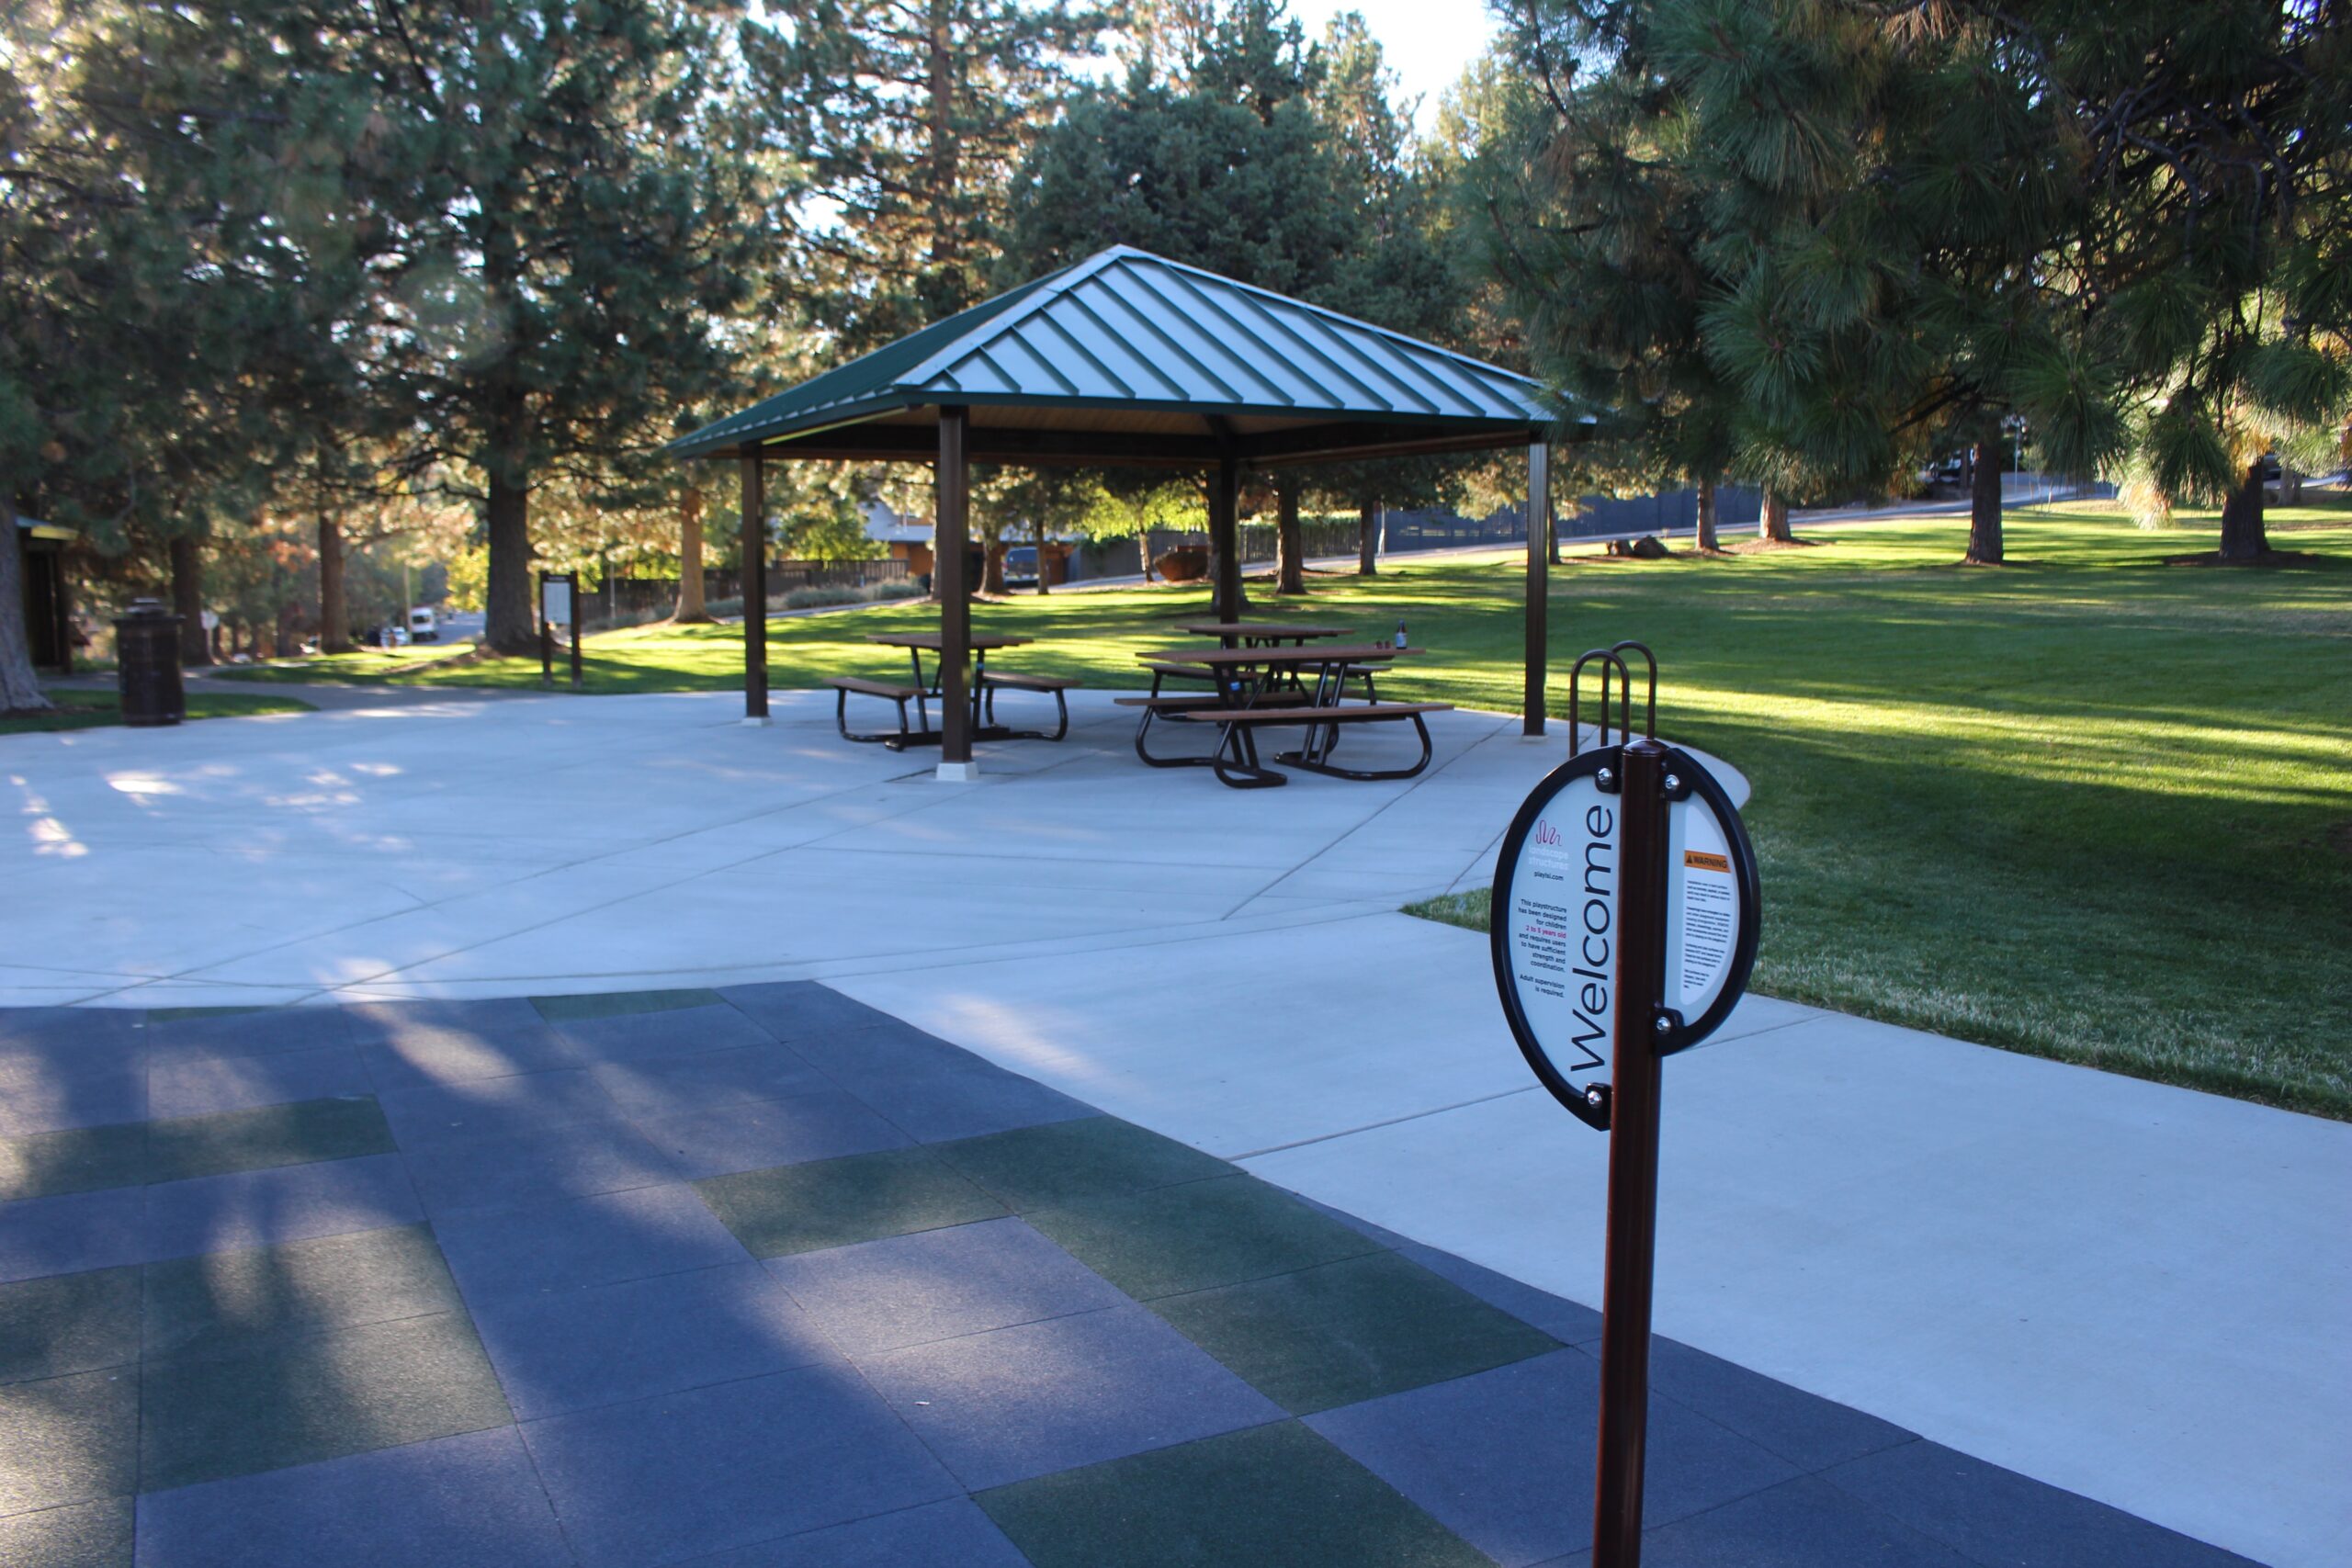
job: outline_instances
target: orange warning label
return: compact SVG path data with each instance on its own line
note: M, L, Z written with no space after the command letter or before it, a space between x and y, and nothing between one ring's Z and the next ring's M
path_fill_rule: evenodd
M1700 870L1728 874L1731 868L1728 859L1725 855L1689 849L1684 854L1685 867Z

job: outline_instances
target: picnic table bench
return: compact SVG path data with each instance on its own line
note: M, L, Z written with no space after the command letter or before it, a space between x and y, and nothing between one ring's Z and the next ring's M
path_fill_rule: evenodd
M836 728L848 740L881 744L895 751L914 745L940 743L943 733L930 727L926 699L944 697L938 657L944 651L944 635L933 632L867 634L868 642L909 650L912 682L896 682L855 676L829 676L823 683L837 691ZM975 633L967 640L975 660L967 694L972 738L976 740L1022 739L1061 740L1069 731L1068 691L1080 683L1076 680L989 668L986 661L989 651L1026 645L1034 639L1023 637ZM996 723L994 708L996 694L1003 690L1052 695L1058 720L1053 731L1014 728ZM847 703L853 694L891 701L897 707L899 724L895 731L853 732L847 725ZM918 726L907 726L906 704L915 702ZM922 658L926 652L933 656L932 670L926 674Z
M1451 705L1381 702L1372 685L1372 671L1401 657L1418 657L1423 649L1365 644L1307 647L1303 640L1295 646L1151 650L1138 657L1157 673L1151 695L1114 699L1119 705L1142 710L1134 746L1139 757L1151 766L1209 766L1229 787L1256 788L1282 784L1285 778L1261 761L1257 732L1268 727L1296 726L1306 731L1300 746L1273 757L1277 763L1340 777L1376 781L1416 776L1427 767L1433 751L1424 715L1447 709ZM1364 769L1343 767L1330 761L1342 728L1374 723L1409 723L1419 743L1419 758L1404 767ZM1216 745L1206 756L1159 755L1149 749L1151 728L1160 719L1218 727ZM1162 694L1157 672L1181 667L1207 672L1215 689L1205 694ZM1356 677L1364 681L1366 701L1345 703L1347 682ZM1312 687L1301 676L1312 671Z

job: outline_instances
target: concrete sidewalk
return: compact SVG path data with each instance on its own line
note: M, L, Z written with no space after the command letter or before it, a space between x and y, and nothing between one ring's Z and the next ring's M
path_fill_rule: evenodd
M1088 694L1070 744L991 747L978 788L936 784L928 759L841 744L819 695L780 694L775 728L744 728L726 695L475 702L453 693L432 705L0 739L0 773L21 829L0 852L0 1001L161 1008L703 985L813 977L1073 1096L1413 1237L1587 1303L1597 1300L1602 1141L1540 1099L1500 1024L1480 938L1393 914L1405 899L1484 881L1510 809L1565 746L1523 744L1499 716L1446 715L1436 767L1409 784L1311 779L1250 795L1134 762L1126 715ZM2333 1568L2352 1557L2352 1338L2340 1332L2352 1294L2352 1128L1759 1000L1714 1043L1668 1068L1659 1329L1970 1453L2283 1568Z

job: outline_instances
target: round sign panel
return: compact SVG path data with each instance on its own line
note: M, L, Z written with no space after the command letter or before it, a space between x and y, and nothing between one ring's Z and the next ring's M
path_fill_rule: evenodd
M1492 905L1491 942L1498 988L1514 1036L1540 1079L1563 1104L1596 1127L1608 1124L1602 1086L1610 1077L1620 951L1621 748L1606 747L1582 753L1548 775L1522 804L1501 846ZM1675 1022L1657 1037L1661 1055L1697 1043L1719 1026L1744 989L1756 951L1758 897L1754 855L1735 807L1713 777L1688 752L1668 749L1668 858L1663 1005Z

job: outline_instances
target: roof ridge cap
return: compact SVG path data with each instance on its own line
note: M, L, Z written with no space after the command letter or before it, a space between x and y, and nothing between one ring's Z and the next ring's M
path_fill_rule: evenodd
M892 380L892 388L911 389L941 373L951 364L973 352L973 344L990 339L1038 312L1046 304L1126 254L1151 254L1119 243L1034 282L1035 292L1015 309L992 315Z

